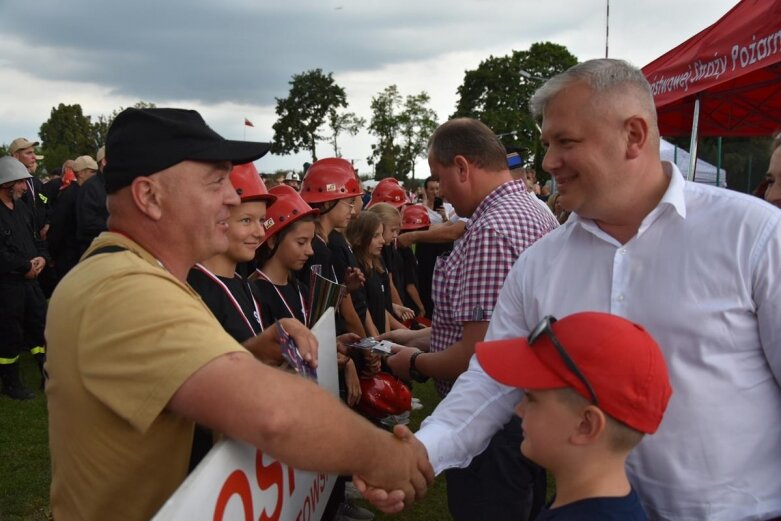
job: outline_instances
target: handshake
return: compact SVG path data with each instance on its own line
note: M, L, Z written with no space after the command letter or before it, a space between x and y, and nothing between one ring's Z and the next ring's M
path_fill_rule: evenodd
M414 501L424 499L429 485L434 481L434 471L429 461L426 449L422 444L406 426L396 425L388 438L391 451L386 446L378 447L376 460L367 463L368 469L362 474L353 474L353 481L363 497L380 510L386 513L396 513L411 505Z

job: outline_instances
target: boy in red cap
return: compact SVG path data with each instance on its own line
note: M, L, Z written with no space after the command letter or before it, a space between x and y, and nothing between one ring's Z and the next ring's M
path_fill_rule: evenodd
M556 480L556 497L536 520L646 520L639 498L630 485L624 468L626 457L645 435L657 431L672 391L661 350L647 331L638 325L618 316L597 312L583 312L570 315L558 321L550 316L544 318L526 338L482 342L476 346L477 359L488 374L500 383L525 389L524 398L515 411L523 420L524 439L521 448L522 454L552 472Z

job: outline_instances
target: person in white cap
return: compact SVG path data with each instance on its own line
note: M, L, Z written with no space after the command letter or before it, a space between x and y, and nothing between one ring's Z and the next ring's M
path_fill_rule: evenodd
M42 191L43 185L42 181L35 176L38 166L37 162L38 158L35 148L40 142L32 142L25 138L20 137L13 140L9 147L9 154L21 162L26 168L31 176L26 180L27 190L23 196L23 200L33 211L36 224L36 230L45 240L48 229L48 200L46 196Z
M46 307L45 298L36 279L48 261L48 255L44 242L38 239L35 233L33 214L29 207L21 200L27 188L27 180L31 177L26 167L14 157L0 157L0 239L0 307L2 311L0 318L0 379L2 383L2 393L16 400L33 399L34 393L24 386L19 375L19 354L25 349L29 349L42 367L45 354L44 341L44 330Z

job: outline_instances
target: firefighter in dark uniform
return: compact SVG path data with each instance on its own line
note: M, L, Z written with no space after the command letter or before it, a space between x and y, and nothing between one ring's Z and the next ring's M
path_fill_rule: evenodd
M12 141L9 147L9 154L13 157L20 161L31 175L26 181L27 189L22 199L31 210L33 214L35 225L35 230L44 240L46 237L46 233L48 229L49 219L49 202L44 190L42 181L33 175L38 170L37 156L34 148L40 143L30 141L25 138L21 137Z
M22 384L19 373L19 354L24 349L29 349L42 369L45 358L44 333L46 306L45 298L36 279L49 260L45 244L38 236L32 210L21 200L27 189L27 183L31 176L23 164L13 157L1 157L0 162L0 250L0 305L2 312L0 319L0 379L2 383L2 393L14 399L20 400L33 398L34 394Z

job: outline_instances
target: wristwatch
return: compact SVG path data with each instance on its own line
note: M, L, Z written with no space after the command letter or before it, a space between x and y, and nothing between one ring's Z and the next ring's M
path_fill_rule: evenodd
M429 378L428 376L424 375L417 370L415 362L417 357L425 353L422 351L418 351L412 355L410 359L409 374L412 379L418 382L422 383L426 382Z

